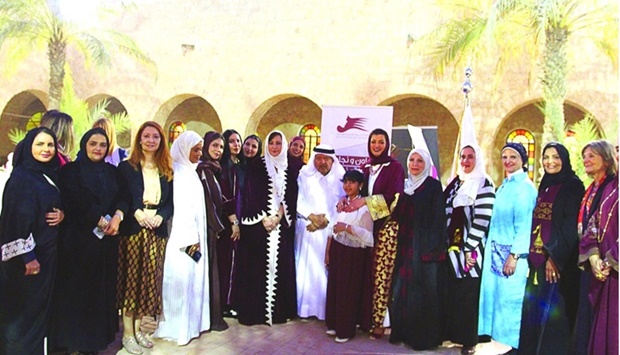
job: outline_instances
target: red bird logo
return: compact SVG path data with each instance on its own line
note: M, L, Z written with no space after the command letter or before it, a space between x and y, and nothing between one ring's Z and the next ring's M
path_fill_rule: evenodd
M367 131L363 128L364 124L367 119L362 117L354 118L347 116L346 123L344 127L339 125L338 127L337 125L337 131L341 133L343 133L352 129L357 129L363 131Z

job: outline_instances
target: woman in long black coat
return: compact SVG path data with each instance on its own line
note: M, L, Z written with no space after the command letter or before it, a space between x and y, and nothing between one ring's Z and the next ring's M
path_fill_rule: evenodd
M51 293L56 271L58 224L64 219L57 180L59 160L56 154L57 143L54 133L48 128L40 127L29 131L22 143L11 176L7 182L3 196L3 208L0 220L0 250L1 254L0 271L0 354L44 354L44 337L48 334L51 303Z
M59 242L59 263L55 293L54 323L52 342L58 347L68 348L69 352L94 352L104 350L113 341L118 330L118 311L116 307L116 290L118 259L118 230L123 213L116 209L118 186L116 179L116 168L104 161L110 146L104 129L94 128L85 133L81 140L77 160L68 164L62 168L60 176L60 189L66 216Z
M265 157L255 160L249 168L242 195L243 202L241 211L242 223L241 237L238 243L234 283L235 306L238 313L239 324L249 325L283 323L297 315L294 249L294 239L297 196L298 191L297 180L301 164L287 157L287 144L284 135L278 131L272 131L268 136Z
M413 149L408 158L408 177L405 181L405 189L392 213L392 217L399 225L396 255L392 285L392 301L390 312L392 331L390 337L390 343L404 342L415 350L425 350L437 347L442 344L440 324L440 300L441 270L446 248L445 233L446 224L445 205L441 183L430 176L431 164L430 154L426 150Z

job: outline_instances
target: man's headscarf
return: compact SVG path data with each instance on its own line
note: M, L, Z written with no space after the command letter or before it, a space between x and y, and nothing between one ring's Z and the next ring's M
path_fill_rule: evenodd
M330 146L326 144L320 144L314 148L311 154L307 164L300 170L300 173L309 176L313 175L318 172L314 164L314 160L316 155L320 154L328 156L333 159L333 164L331 169L328 175L333 175L338 176L338 180L344 175L345 171L344 167L340 163L338 158L335 153L335 150Z

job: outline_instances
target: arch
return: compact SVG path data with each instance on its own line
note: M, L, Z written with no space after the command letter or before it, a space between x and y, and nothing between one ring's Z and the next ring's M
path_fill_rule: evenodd
M117 98L113 96L106 94L98 94L91 97L85 100L90 110L91 109L100 102L104 100L108 100L108 104L106 109L111 115L118 114L125 114L131 123L131 119L126 108L122 102ZM119 132L117 127L117 132L116 137L118 145L124 148L130 147L131 143L131 128L127 129L122 132Z
M9 139L8 132L15 128L22 130L26 130L27 124L34 114L46 112L46 106L48 101L47 94L41 91L35 90L29 90L18 93L10 99L2 112L0 119L0 153L0 161L4 163L7 155L14 150L15 144Z
M519 129L523 129L532 133L535 142L534 161L534 177L533 181L537 182L540 178L540 157L544 117L539 107L542 105L542 99L528 101L517 107L506 115L496 130L494 136L493 143L490 147L491 151L487 153L487 160L490 164L489 174L496 184L499 185L503 178L503 170L501 162L499 158L499 152L505 143L510 133ZM567 125L573 124L583 119L588 112L587 110L571 102L565 100L564 107L565 121ZM603 131L599 121L594 116L593 119L601 133Z
M393 127L404 126L408 124L416 126L436 126L438 143L440 165L441 181L447 181L450 177L455 145L459 132L460 127L458 122L449 110L442 104L426 96L413 94L402 94L387 99L379 103L379 105L394 107L393 122ZM408 152L411 147L404 147Z
M199 96L191 94L182 94L174 97L165 102L159 109L155 115L154 120L162 125L165 132L169 131L171 125L181 122L185 125L186 130L191 130L196 132L202 136L208 131L213 130L219 132L223 131L220 119L217 113L211 104L206 100Z
M263 138L267 136L269 132L277 128L282 131L287 138L297 134L302 126L308 124L314 124L320 127L321 121L322 109L318 105L308 98L294 94L283 94L272 97L264 102L252 113L245 130L245 136L256 133Z

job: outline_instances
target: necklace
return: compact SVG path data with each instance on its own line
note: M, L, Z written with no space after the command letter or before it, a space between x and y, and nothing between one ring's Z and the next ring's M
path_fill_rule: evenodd
M618 200L617 198L608 214L606 222L604 227L601 232L601 229L598 230L598 234L597 239L599 243L602 242L605 236L609 223L612 218L613 213L618 204ZM599 208L599 217L598 215L599 224L602 219L602 209L604 205L607 201L610 198L614 195L618 188L616 187L606 198L601 204Z
M144 164L144 168L149 170L153 170L157 168L157 166L154 162L146 161Z
M358 194L356 197L352 198L347 197L347 203L360 198L362 196Z
M382 164L378 164L380 165L376 165L376 167L373 165L370 166L369 171L371 175L375 175L380 171L383 166Z

